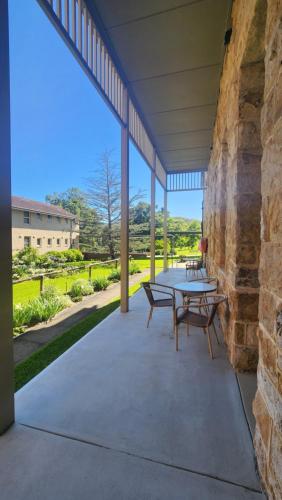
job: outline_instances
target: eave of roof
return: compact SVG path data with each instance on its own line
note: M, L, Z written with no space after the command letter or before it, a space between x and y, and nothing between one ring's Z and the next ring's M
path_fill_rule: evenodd
M61 207L45 203L32 200L17 196L12 196L12 208L22 210L50 215L58 216L72 220L77 219L75 215L67 211Z

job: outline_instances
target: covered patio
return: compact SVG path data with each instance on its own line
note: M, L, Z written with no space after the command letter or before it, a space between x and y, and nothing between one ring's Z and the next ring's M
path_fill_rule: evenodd
M199 499L263 499L255 466L251 435L247 423L235 374L228 361L223 343L218 347L214 341L215 359L209 357L205 335L198 328L192 328L187 339L185 327L180 329L180 351L176 353L172 332L171 309L156 310L149 328L145 328L148 305L144 291L140 290L130 301L130 311L126 316L117 310L16 394L16 424L1 438L0 457L0 479L1 499L98 498L113 499ZM185 269L172 269L158 277L159 282L170 284L185 280Z
M272 500L280 500L282 495L281 468L282 355L281 194L281 59L282 55L281 0L189 0L140 1L122 0L37 0L40 5L120 125L121 163L121 220L120 227L121 279L121 307L29 383L14 396L12 329L11 216L11 164L8 1L2 0L0 22L0 232L0 435L0 499L139 499L258 499L263 497L256 469L256 460L264 488ZM129 146L131 140L150 170L151 185L150 244L150 277L155 281L155 212L157 179L163 188L163 207L164 271L157 279L168 285L185 280L184 269L168 269L168 192L187 191L187 205L190 190L204 190L203 236L208 239L207 272L218 280L218 291L228 296L228 307L220 311L217 327L221 332L221 346L214 344L215 360L210 360L205 336L193 327L188 338L182 330L179 353L174 350L171 311L156 311L148 329L146 325L148 306L142 289L129 302ZM258 373L258 385L253 407L256 427L253 445L236 371Z

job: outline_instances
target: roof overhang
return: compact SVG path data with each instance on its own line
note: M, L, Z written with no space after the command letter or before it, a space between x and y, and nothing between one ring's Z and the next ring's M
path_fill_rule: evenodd
M164 167L167 172L206 170L208 165L219 90L220 79L224 55L224 35L229 26L229 19L232 0L192 0L184 2L180 0L144 0L140 1L124 0L87 0L88 8L93 11L115 60L132 95Z

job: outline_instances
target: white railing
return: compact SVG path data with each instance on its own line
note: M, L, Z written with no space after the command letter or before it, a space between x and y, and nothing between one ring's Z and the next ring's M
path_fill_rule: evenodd
M169 192L178 191L192 191L205 189L205 172L201 171L193 171L189 172L167 173L167 189Z

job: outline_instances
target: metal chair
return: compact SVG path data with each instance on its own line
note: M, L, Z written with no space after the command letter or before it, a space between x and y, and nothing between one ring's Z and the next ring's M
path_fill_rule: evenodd
M199 272L202 277L204 276L202 270L203 263L202 260L196 259L189 259L186 263L185 267L186 269L186 280L188 276L188 271L191 271L192 275L193 276L197 277Z
M150 304L150 309L147 324L147 328L149 327L150 319L151 321L154 308L158 308L171 307L173 311L173 332L174 330L174 325L175 319L174 321L175 309L175 294L174 290L170 287L166 285L161 284L154 282L143 282L141 287L143 287L147 297ZM156 298L153 294L160 294L165 295L170 298Z
M178 328L180 323L185 323L187 328L187 335L189 335L189 325L202 328L208 339L208 345L211 358L213 359L213 352L209 328L212 324L219 304L227 301L227 296L217 294L209 296L209 302L202 303L203 297L201 296L188 298L188 303L185 305L177 307L174 315L175 323L176 352L178 350ZM219 345L219 340L215 328L214 327L214 332Z

